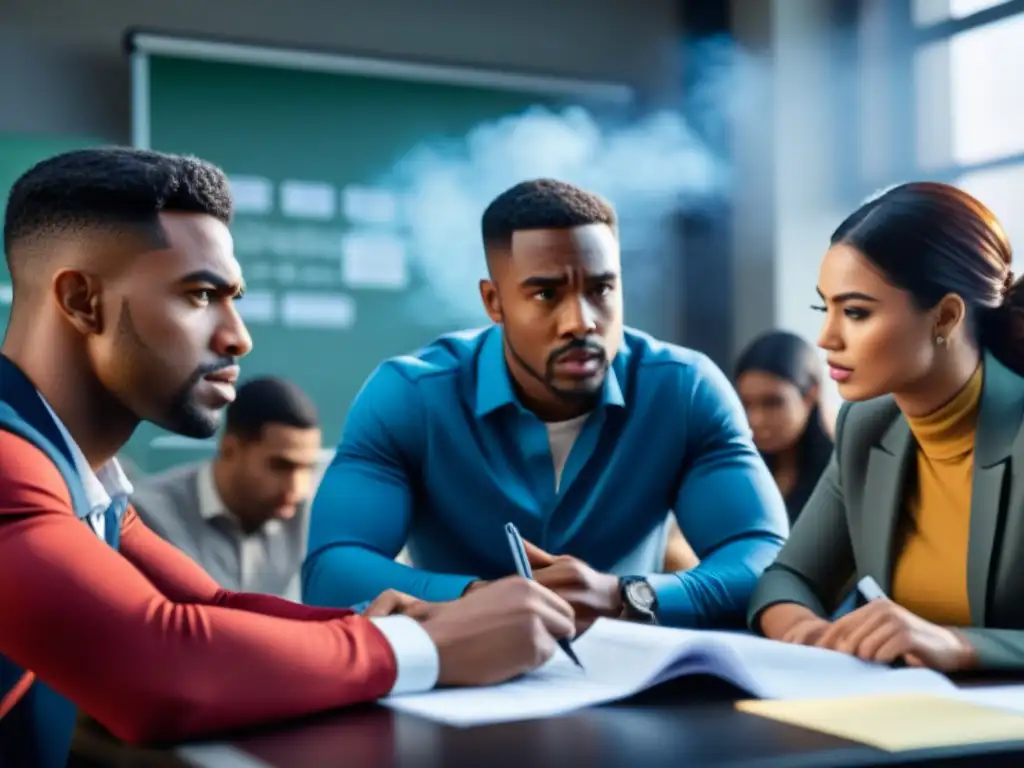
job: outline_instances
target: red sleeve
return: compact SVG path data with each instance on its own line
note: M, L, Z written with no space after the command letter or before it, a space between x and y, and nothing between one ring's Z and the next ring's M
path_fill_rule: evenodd
M17 436L0 431L0 651L15 663L32 671L121 738L130 741L174 741L306 714L381 697L391 690L397 674L395 657L385 637L367 620L354 614L310 624L219 605L202 605L182 598L215 598L217 593L200 571L150 541L151 534L129 515L125 539L131 561L100 541L87 526L75 518L63 479L43 453ZM137 565L156 550L155 562ZM292 611L274 603L270 612Z
M153 585L159 592L173 602L213 605L265 615L302 621L322 621L353 615L351 610L308 606L270 595L232 592L223 589L192 559L148 528L130 505L122 523L120 551Z

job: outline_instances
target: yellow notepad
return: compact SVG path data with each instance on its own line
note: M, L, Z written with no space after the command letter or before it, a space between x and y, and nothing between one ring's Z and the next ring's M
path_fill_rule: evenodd
M833 735L891 752L993 742L1024 740L1024 716L1007 711L985 707L956 699L925 695L891 695L822 700L753 700L737 702L736 708L744 712Z

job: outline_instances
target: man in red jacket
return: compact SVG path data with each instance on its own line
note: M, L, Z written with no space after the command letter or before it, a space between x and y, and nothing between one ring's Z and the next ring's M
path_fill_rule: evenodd
M502 681L534 668L555 652L557 638L573 633L573 614L567 603L534 583L511 577L450 604L429 605L388 593L364 616L349 611L311 608L268 596L224 592L192 561L144 527L126 501L131 488L114 458L142 419L187 436L210 437L233 396L239 360L252 344L233 303L243 295L243 280L228 228L232 206L227 180L219 169L199 160L137 150L109 148L73 152L44 161L23 175L11 192L5 215L4 240L15 295L0 359L7 403L41 430L51 424L84 488L88 503L74 507L66 478L39 445L10 431L0 431L0 662L35 673L39 681L127 740L178 740L442 685L477 685Z

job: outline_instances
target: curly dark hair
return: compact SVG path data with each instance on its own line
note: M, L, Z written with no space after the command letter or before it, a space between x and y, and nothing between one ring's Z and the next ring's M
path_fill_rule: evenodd
M569 228L591 224L606 224L614 230L617 226L617 218L613 206L603 198L571 184L551 179L537 179L519 183L497 196L484 211L481 224L484 246L489 256L496 249L509 249L514 232L533 229L554 229Z

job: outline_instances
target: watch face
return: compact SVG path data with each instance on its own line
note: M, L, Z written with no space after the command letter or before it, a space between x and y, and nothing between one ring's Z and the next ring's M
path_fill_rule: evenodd
M637 608L644 611L651 611L656 601L656 596L652 588L646 581L640 580L631 582L627 585L626 590L627 596L630 602Z

